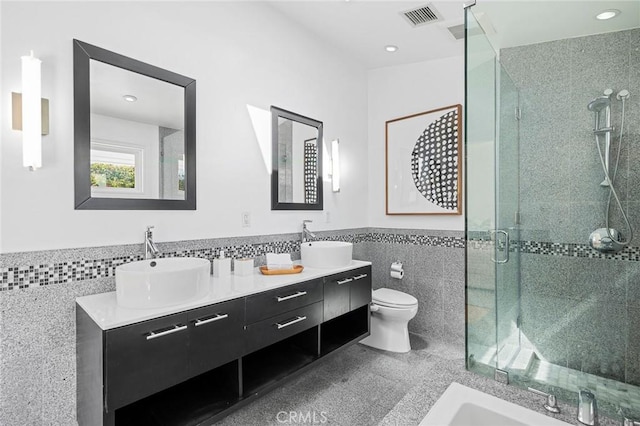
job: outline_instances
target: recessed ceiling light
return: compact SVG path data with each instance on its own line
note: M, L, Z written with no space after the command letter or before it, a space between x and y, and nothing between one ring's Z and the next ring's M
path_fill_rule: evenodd
M394 45L388 45L384 47L387 52L396 52L398 49L398 47Z
M133 102L137 101L137 97L132 95L125 95L124 94L123 99L128 102Z
M607 20L615 17L621 13L621 11L616 9L609 9L603 11L596 15L596 19L601 20Z

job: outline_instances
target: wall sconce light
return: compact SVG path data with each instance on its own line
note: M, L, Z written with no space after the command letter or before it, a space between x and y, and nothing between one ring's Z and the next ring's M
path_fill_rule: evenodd
M33 56L33 51L31 55L22 57L22 93L12 93L12 129L23 131L23 166L28 168L32 171L42 166L41 144L42 140L41 136L49 133L49 101L41 98L41 61Z
M340 192L340 164L339 143L339 139L332 140L331 161L332 189L333 192Z

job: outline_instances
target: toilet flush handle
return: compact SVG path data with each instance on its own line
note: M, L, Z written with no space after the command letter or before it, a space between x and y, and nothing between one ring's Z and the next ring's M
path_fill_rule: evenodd
M380 307L376 304L375 303L371 303L370 306L370 311L372 312L376 312L378 311Z

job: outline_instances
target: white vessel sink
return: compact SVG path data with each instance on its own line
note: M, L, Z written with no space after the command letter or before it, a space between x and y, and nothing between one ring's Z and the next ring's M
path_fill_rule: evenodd
M348 242L332 241L314 241L301 243L301 262L303 266L311 268L336 268L350 265L352 261L352 254L353 244Z
M116 268L116 297L118 305L125 308L146 309L165 307L180 304L199 299L207 294L209 289L210 261L206 259L184 257L186 258L164 258L143 260L122 265Z

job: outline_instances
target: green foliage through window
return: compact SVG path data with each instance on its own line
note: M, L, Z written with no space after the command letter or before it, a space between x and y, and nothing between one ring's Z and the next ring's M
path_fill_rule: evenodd
M107 163L91 163L91 187L126 188L135 188L135 166L109 164Z

